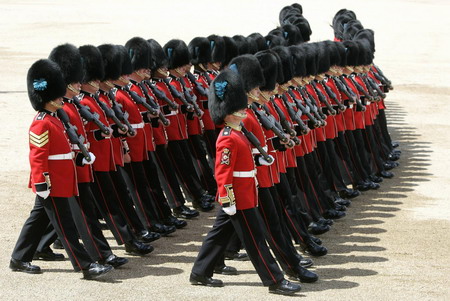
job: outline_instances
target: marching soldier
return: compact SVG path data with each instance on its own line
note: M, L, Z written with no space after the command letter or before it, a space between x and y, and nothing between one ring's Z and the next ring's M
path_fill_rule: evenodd
M240 238L244 243L249 256L264 285L269 287L269 293L291 295L300 290L300 286L286 280L271 254L265 242L263 227L261 225L261 218L256 208L257 204L257 191L255 173L255 164L250 143L242 133L240 123L246 116L247 97L238 74L231 70L224 70L212 83L209 101L211 114L215 123L224 123L225 126L219 135L217 142L215 173L218 186L218 199L222 207L219 211L214 225L204 241L193 267L190 277L191 284L219 287L223 286L223 281L211 278L215 264L221 257L232 234L235 229Z
M94 262L78 240L78 234L71 215L68 198L78 195L75 166L73 160L73 154L63 125L56 115L56 111L64 106L62 98L66 92L66 86L60 69L56 63L48 60L39 60L32 65L28 72L27 81L28 95L33 108L38 112L29 130L30 140L30 160L31 172L29 185L36 194L35 205L21 232L13 252L9 267L14 271L20 271L28 273L41 273L40 267L30 264L40 239L50 221L64 246L75 270L82 271L85 279L94 279L105 274L114 268L108 264L104 266Z

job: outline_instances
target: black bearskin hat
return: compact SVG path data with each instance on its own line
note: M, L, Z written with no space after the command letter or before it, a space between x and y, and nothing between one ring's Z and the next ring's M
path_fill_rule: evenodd
M359 49L357 43L353 41L344 41L343 43L346 49L346 65L349 66L357 66L358 64Z
M280 46L270 49L273 51L278 55L281 61L283 72L283 80L282 82L278 82L279 84L283 84L291 80L293 76L293 71L292 56L288 48L289 47Z
M144 39L140 37L135 37L129 40L128 40L124 47L128 50L128 54L131 59L131 63L134 71L142 69L150 69L151 59L151 49L149 43Z
M234 58L239 55L239 50L235 40L230 37L224 36L223 38L225 46L225 52L224 61L220 62L222 63L221 67L222 69L229 64L230 61Z
M306 57L304 53L299 46L290 46L289 49L290 52L292 57L293 77L302 77L306 76L306 68L305 61Z
M369 42L371 49L372 53L376 52L375 51L375 50L374 31L370 29L364 29L360 30L354 35L353 40L356 40L365 39Z
M257 88L264 85L264 76L262 72L261 66L255 56L248 54L244 54L246 55L241 55L234 58L230 63L229 68L233 70L237 70L242 79L245 91L249 93L252 89Z
M168 69L175 69L186 65L190 63L190 59L188 47L184 41L175 39L172 39L164 45L163 49L165 54L168 59Z
M117 48L121 59L121 75L128 75L134 72L132 65L131 60L131 59L126 48L122 45L116 45Z
M259 33L253 33L249 35L248 38L254 40L256 43L258 51L260 51L268 49L268 44L267 46L266 41L264 37Z
M219 62L221 63L225 61L225 57L226 51L225 42L223 38L223 37L215 35L209 35L208 38L210 44L211 56L211 62L214 63Z
M356 20L356 16L354 12L350 10L344 9L342 9L337 12L333 18L332 22L332 26L334 31L334 37L340 40L343 40L344 25L350 21L352 20Z
M273 52L269 50L265 50L257 53L255 55L261 66L264 77L265 84L259 88L264 91L273 91L277 82L279 65L278 67L278 59Z
M71 44L64 44L54 48L50 54L49 59L57 63L59 66L63 75L66 85L73 83L77 83L82 81L83 77L83 69L81 56L78 48Z
M65 95L66 91L66 85L60 68L57 63L47 59L42 59L35 62L28 71L27 76L27 87L29 99L33 108L37 111L42 110L47 102L54 100Z
M342 36L343 40L352 40L357 31L364 29L364 28L360 22L359 20L352 20L343 25L343 31Z
M149 39L148 41L150 45L151 49L152 58L151 59L151 64L150 66L153 74L157 69L161 68L169 66L168 65L168 60L166 55L162 47L157 41L153 39Z
M209 111L212 119L215 124L223 124L226 116L247 107L247 97L239 74L233 70L227 69L219 74L212 82L209 91Z
M83 71L84 71L82 83L87 83L91 81L99 80L103 80L104 76L104 69L102 56L98 48L92 45L87 45L79 47L80 54L82 58L83 64Z
M280 46L284 46L286 42L286 40L282 37L275 35L270 34L265 37L266 43L269 49L275 47Z
M210 42L207 38L203 37L196 37L189 43L188 47L191 59L191 62L193 65L204 64L211 62L211 53Z
M322 74L326 72L330 69L330 50L327 46L327 44L323 42L318 42L317 45L318 56L317 59L317 74Z
M299 28L294 25L290 24L286 24L281 27L283 31L283 37L285 38L287 46L299 44L303 42L303 39L300 31Z
M122 63L120 54L117 46L110 44L105 44L98 46L98 48L102 55L105 74L103 80L117 80L121 75Z
M238 48L238 54L240 55L247 54L248 52L248 45L247 41L245 37L241 35L236 35L231 38L235 41Z

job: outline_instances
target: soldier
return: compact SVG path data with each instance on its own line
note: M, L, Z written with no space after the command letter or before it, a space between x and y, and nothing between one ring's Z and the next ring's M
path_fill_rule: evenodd
M112 270L113 266L94 263L82 245L78 242L78 235L71 215L68 198L78 195L75 167L71 148L62 123L56 116L56 111L64 106L62 98L66 92L66 86L60 69L56 63L48 60L39 60L32 65L28 72L27 79L27 85L29 98L33 108L38 112L29 130L30 161L31 171L29 187L36 193L35 205L21 232L13 252L9 267L14 271L20 271L28 273L41 273L40 268L30 263L36 250L39 241L47 226L51 222L65 248L76 272L82 270L85 279L94 279Z

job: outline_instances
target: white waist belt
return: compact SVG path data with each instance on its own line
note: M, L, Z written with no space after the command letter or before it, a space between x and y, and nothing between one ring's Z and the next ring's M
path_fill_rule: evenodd
M164 114L165 117L169 116L173 116L178 114L178 110L174 110L176 111L172 111L168 114Z
M250 178L255 177L256 172L254 171L256 170L251 170L253 171L234 171L233 173L233 177L246 178Z
M62 154L50 155L48 156L48 160L72 160L73 158L73 152L69 152L71 153Z
M252 148L252 154L260 154L259 150L256 148ZM268 149L266 145L265 147L264 145L263 150L267 152Z
M143 122L136 124L131 124L132 128L135 129L140 128L144 128L145 123Z
M72 150L74 150L79 151L80 149L78 145L76 144L72 144ZM84 148L89 149L89 143L83 145L86 147Z

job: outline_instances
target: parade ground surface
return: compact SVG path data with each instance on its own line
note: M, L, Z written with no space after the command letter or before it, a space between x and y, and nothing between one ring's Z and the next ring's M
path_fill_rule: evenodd
M376 46L375 61L392 81L395 88L386 99L389 126L393 140L399 141L402 154L399 167L394 169L395 177L384 181L380 190L366 193L354 200L346 218L337 221L330 231L320 237L329 251L328 255L315 259L314 271L321 277L317 283L302 285L302 292L297 296L311 300L450 300L450 166L449 69L450 3L446 1L404 0L352 1L300 1L313 32L311 42L334 38L330 24L333 16L341 8L353 9L364 26L375 30ZM237 1L86 1L13 1L1 0L0 5L0 183L0 300L272 300L289 298L270 295L262 285L250 262L226 262L239 270L239 276L217 276L225 282L223 289L191 286L188 280L190 271L204 236L212 225L215 212L205 213L171 236L154 242L155 251L146 257L130 257L115 243L110 232L105 232L114 252L130 259L129 264L107 275L100 281L81 280L82 274L73 272L70 262L36 262L44 271L40 276L9 271L8 267L10 256L20 230L34 203L34 196L27 187L29 175L28 156L28 128L34 115L26 93L26 71L35 60L46 57L55 46L68 42L77 45L110 43L123 44L133 36L156 39L162 44L173 38L180 38L188 42L195 36L249 34L257 31L265 34L278 25L278 10L294 1Z

